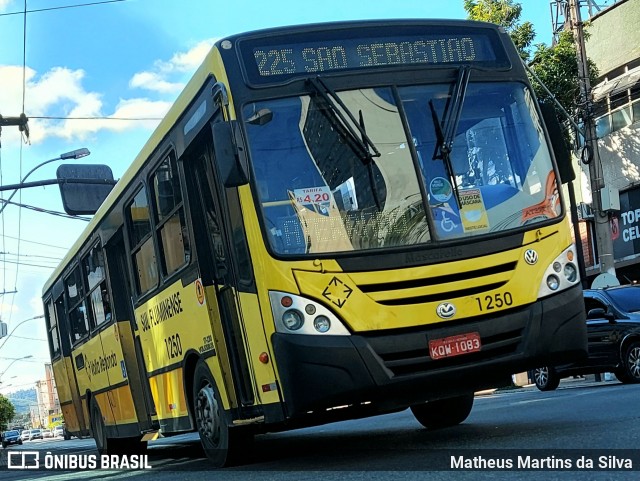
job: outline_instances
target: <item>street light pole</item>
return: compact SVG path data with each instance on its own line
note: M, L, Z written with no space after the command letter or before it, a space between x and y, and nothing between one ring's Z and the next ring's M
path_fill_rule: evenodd
M0 345L0 349L2 348L15 331L15 330L23 324L29 321L40 319L44 318L44 315L40 314L42 315L35 316L31 318L26 319L18 323L4 339Z
M581 98L584 106L581 113L583 118L585 134L585 150L583 154L583 162L588 163L591 186L595 226L596 244L598 251L598 261L600 265L600 272L615 276L615 268L613 246L608 214L603 209L601 191L605 186L602 166L598 147L596 129L593 114L591 96L591 89L582 20L580 10L580 0L569 0L569 9L572 28L576 45Z
M24 357L14 359L0 374L0 385L2 381L1 380L3 376L9 369L13 364L19 361L26 359L32 358L34 356L30 355L25 355L27 356L22 356Z
M76 160L90 155L90 151L86 148L81 148L79 149L64 153L55 158L45 161L37 165L28 172L21 180L21 184L25 182L26 180L34 171L47 164L61 160ZM0 214L2 213L8 204L15 195L20 188L16 188L7 199L4 199L5 202L0 207Z

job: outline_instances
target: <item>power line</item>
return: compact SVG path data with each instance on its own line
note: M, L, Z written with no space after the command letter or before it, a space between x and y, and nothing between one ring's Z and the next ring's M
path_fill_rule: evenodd
M16 261L6 260L6 258L3 262L7 264L11 264L25 266L50 269L55 269L56 266L57 268L57 265L41 265L22 262Z
M90 222L90 219L84 217L72 215L56 211L54 211L38 207L19 203L6 200L0 198L0 202L7 204L14 205L23 208L60 217L65 218L78 220L82 220L86 222ZM20 241L19 237L18 239L19 243Z
M55 245L43 243L35 241L27 240L12 236L4 234L6 235L2 236L4 237L22 242L48 247L65 250L65 251L68 250L68 247L57 246Z
M0 251L0 255L7 255L19 257L31 257L45 259L49 259L57 261L61 261L63 259L58 257L45 256L30 254L24 254L8 252Z
M162 117L110 117L99 116L83 117L67 117L45 116L31 116L30 119L60 120L106 120L129 121L157 121L162 120Z
M102 0L104 1L93 2L81 4L70 5L37 9L20 11L18 12L9 12L0 14L0 17L5 16L20 15L28 13L36 13L40 12L74 8L92 6L107 4L123 2L128 0Z

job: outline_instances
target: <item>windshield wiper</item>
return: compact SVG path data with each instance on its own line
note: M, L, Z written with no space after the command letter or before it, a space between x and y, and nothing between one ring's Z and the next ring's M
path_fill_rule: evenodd
M356 147L359 152L356 152L362 161L367 163L371 162L373 157L380 157L380 153L373 142L365 132L363 118L359 123L334 90L329 87L319 76L315 78L309 78L308 81L314 89L322 98L332 114L331 119L334 124L342 127L343 133ZM343 112L345 112L349 118L350 122L345 118ZM358 132L354 130L353 125L357 128Z
M442 123L440 122L432 100L429 101L430 108L435 129L437 142L435 151L433 156L433 160L443 160L447 174L452 185L458 208L461 209L461 205L459 195L459 191L451 158L451 154L463 105L470 74L470 70L468 66L463 66L458 70L458 74L452 90L451 96L445 107Z

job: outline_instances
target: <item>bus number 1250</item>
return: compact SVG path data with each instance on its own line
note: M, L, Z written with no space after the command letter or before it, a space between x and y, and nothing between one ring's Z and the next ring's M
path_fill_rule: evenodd
M485 311L503 308L505 306L511 306L513 302L512 296L510 292L506 292L502 293L496 293L492 295L486 295L484 298L478 297L475 298L477 302L480 311Z

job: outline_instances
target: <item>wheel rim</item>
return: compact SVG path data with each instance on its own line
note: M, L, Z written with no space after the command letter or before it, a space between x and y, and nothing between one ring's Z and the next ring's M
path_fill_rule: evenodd
M546 368L539 368L535 370L534 375L536 384L540 386L545 386L548 382L549 377L548 368L544 367Z
M199 390L196 398L195 409L196 419L200 435L207 443L214 447L218 447L221 439L221 425L220 410L212 386L208 383Z
M628 368L629 372L634 379L640 379L640 346L635 346L629 351L627 360Z

